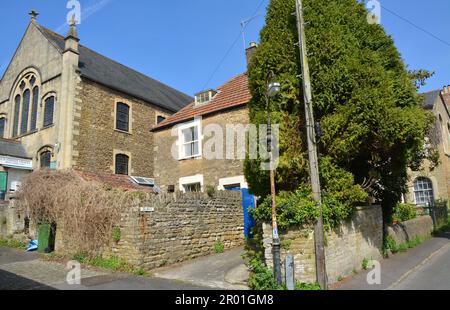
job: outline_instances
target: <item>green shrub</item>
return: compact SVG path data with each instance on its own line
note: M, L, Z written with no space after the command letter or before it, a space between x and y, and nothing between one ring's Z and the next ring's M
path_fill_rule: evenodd
M279 290L281 289L277 283L274 277L273 271L265 266L263 262L258 259L251 260L249 265L251 273L248 283L249 288L253 290Z
M295 290L302 290L313 291L317 291L322 290L319 284L316 283L314 284L303 283L297 282L295 286Z
M215 253L219 254L224 253L225 249L225 248L224 244L220 241L219 240L215 242L214 249Z
M362 263L362 269L364 270L368 270L369 266L369 260L366 258L365 257Z
M121 231L120 227L114 227L112 232L112 236L115 243L119 243L121 239Z
M394 210L393 219L394 221L399 222L405 222L416 218L417 216L417 210L412 206L408 204L397 204L397 205Z
M88 254L85 252L79 252L75 254L74 254L72 258L75 261L77 261L82 264L86 263L88 260Z
M11 239L4 240L6 239L0 239L0 247L5 247L19 249L26 249L27 247L27 246L24 242L12 239Z
M215 193L215 188L213 186L209 185L207 186L206 187L206 192L209 198L210 197L214 197Z
M323 192L323 202L322 207L325 226L328 229L338 225L353 214L354 206L359 202L363 201L367 198L367 194L358 186L352 185L353 179L350 174L341 171L335 167L326 169L325 168L332 165L325 160L325 164L323 170L328 172L323 174L329 179L323 183L327 186L328 190ZM309 185L304 185L294 192L280 192L276 198L277 206L277 215L278 225L280 230L286 230L291 227L314 224L319 214L317 203L313 199L312 192ZM269 195L253 212L254 217L256 221L263 221L270 222L272 217L272 200ZM331 179L332 174L335 179Z

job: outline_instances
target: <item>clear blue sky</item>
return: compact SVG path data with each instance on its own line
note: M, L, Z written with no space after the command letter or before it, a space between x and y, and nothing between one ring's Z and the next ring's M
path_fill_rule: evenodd
M264 23L264 14L269 0L167 0L163 1L133 0L80 0L83 12L79 33L82 44L126 65L192 95L206 87L217 87L233 76L246 70L243 42L239 36L241 21L251 17L257 12L262 14L251 22L246 31L247 42L259 39L259 31ZM423 32L385 10L382 10L382 22L388 33L392 34L403 57L411 69L423 68L436 71L435 77L431 79L423 90L437 89L450 83L450 46ZM0 47L0 76L4 72L29 22L28 12L33 8L40 12L39 23L51 29L67 32L63 26L67 12L65 0L22 0L20 1L0 1L0 24L2 43ZM445 41L450 43L450 1L446 0L425 1L421 0L381 0L382 5ZM236 43L222 64L213 75L218 65L234 42Z

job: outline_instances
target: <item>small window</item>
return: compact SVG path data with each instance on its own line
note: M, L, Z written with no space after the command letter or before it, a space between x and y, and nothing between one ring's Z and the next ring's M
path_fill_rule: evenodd
M54 119L53 121L54 115L55 97L51 96L53 97L50 97L45 100L44 113L44 121L43 126L46 127L53 125Z
M15 98L14 114L13 127L13 135L11 136L15 137L18 136L19 124L19 117L21 100L21 96L19 95L18 94Z
M21 121L21 131L20 129L21 134L24 134L28 132L28 121L29 115L30 101L30 97L31 95L30 90L27 89L23 94L22 112Z
M159 124L166 120L167 119L163 116L157 116L157 124Z
M201 192L201 183L193 183L189 184L183 184L184 191L187 192Z
M121 131L128 132L129 132L129 115L130 107L127 105L123 103L117 103L116 122L116 129Z
M200 156L200 149L199 132L199 128L198 126L194 126L189 128L182 130L182 147L181 151L182 151L181 157L184 158L190 158Z
M5 136L6 119L7 118L0 118L0 138L4 138Z
M117 154L115 160L115 174L120 175L128 175L129 173L129 158L127 155L121 154Z
M50 151L46 151L42 153L41 152L40 159L40 168L43 169L50 169L51 167L51 162L52 154Z
M414 183L414 188L415 200L417 205L425 205L429 203L433 203L434 201L434 193L432 181L427 178L421 177L417 179L416 179Z
M241 184L237 183L237 184L224 185L224 190L230 191L239 190L241 189Z

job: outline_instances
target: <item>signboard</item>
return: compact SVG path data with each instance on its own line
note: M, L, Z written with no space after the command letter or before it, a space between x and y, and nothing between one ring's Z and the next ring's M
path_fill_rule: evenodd
M12 157L6 156L0 156L0 165L7 167L12 168L27 170L31 170L33 169L33 165L32 160Z

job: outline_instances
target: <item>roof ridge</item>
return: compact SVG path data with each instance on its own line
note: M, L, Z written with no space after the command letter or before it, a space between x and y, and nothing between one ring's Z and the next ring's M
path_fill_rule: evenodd
M180 93L180 94L187 95L169 86L164 84L164 83L145 74L131 67L111 58L111 57L106 56L82 44L78 45L94 53L103 58L113 62L127 69L131 70L140 75L144 76L169 88L171 88ZM65 39L65 37L50 29L40 24L36 24L40 27L44 29L43 30L50 32L50 34L55 35L62 39Z
M218 90L222 88L233 81L241 77L246 76L247 76L248 79L248 73L246 72L239 74L229 79L217 88Z
M176 88L152 77L138 70L111 58L80 43L79 47L81 75L93 81L131 95L150 103L173 112L177 112L193 100L191 96ZM62 54L64 50L64 37L56 32L39 24L33 23L36 27L49 42Z

